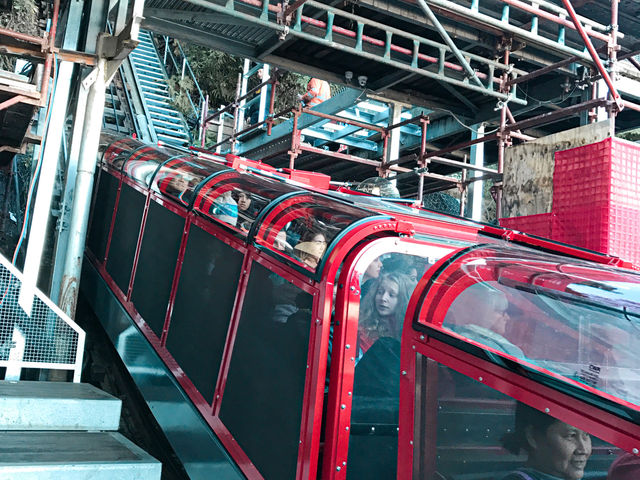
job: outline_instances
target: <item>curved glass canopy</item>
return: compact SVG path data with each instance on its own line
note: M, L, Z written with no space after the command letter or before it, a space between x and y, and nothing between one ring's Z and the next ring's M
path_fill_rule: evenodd
M640 366L635 358L640 348L640 275L634 272L581 261L507 244L496 244L469 248L457 253L429 279L422 297L422 306L419 312L418 323L465 340L493 354L499 354L574 385L604 396L610 395L640 407Z
M123 164L133 152L143 147L147 147L148 146L139 140L128 137L123 138L108 134L103 133L101 136L99 149L103 151L102 159L103 163L110 166L119 172Z
M187 207L191 205L200 184L207 178L214 174L227 170L227 168L215 162L196 158L188 155L171 158L161 165L154 175L150 186L153 191L169 196Z
M258 245L286 256L306 270L316 271L328 253L328 246L347 228L359 221L379 214L345 203L341 203L320 194L301 192L281 200L268 211L255 230L254 242Z
M252 225L262 210L274 200L280 197L300 190L299 188L226 168L227 171L211 178L200 188L193 206L194 210L207 217L225 224L231 227L243 236L247 235Z

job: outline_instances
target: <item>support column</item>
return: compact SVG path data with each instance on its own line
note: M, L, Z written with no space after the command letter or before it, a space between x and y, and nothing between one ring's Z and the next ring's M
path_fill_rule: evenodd
M247 93L248 81L249 74L251 67L251 62L249 59L245 59L243 65L243 71L241 79L241 83L239 93L239 97L243 97ZM241 131L244 129L245 111L244 107L246 103L246 99L243 98L239 103L239 107L237 119L237 126L236 124L237 131Z
M389 139L386 151L385 163L389 164L391 162L398 159L400 155L400 147L401 133L400 128L396 128L389 131ZM394 102L389 104L389 111L388 126L391 126L402 121L402 112L403 104ZM396 176L396 173L390 170L387 171L387 176L392 182L395 187L396 181L392 178Z
M87 97L86 90L79 88L75 111L72 138L67 160L67 169L64 182L64 193L57 228L56 247L50 293L50 298L57 304L63 270L62 272L68 240L68 227L76 177L78 152L80 147L81 134ZM68 18L66 23L65 36L62 48L73 50L77 49L79 38L81 20L84 4L84 0L73 0L70 6ZM82 67L73 77L74 83L78 81ZM121 13L122 8L121 3L127 3L123 0L118 3L118 12Z
M36 198L29 233L25 263L23 272L24 278L19 298L19 304L28 316L31 316L32 306L40 269L51 210L52 198L60 152L69 94L71 77L74 64L69 62L61 62L58 71L54 96L50 105L50 113L45 135L46 142L43 149Z
M270 94L270 90L275 87L264 86L260 91L259 107L259 111L258 122L261 122L265 120L267 112L269 108ZM270 78L270 66L267 64L263 64L262 68L263 72L262 78L259 80L262 82L267 82Z
M481 221L482 217L483 199L484 181L480 180L469 184L468 193L471 199L470 203L471 211L471 218L476 221ZM479 167L484 167L484 143L478 143L470 146L470 164ZM471 140L475 140L484 137L485 125L481 123L472 126ZM473 174L474 177L482 176L483 172L475 170Z
M82 139L78 155L78 164L71 218L69 228L69 240L60 292L59 306L74 319L77 300L77 294L80 278L93 185L93 179L97 161L96 156L99 142L104 110L106 81L105 77L106 63L105 58L100 58L96 67L83 83L82 87L89 89L87 99L86 110L82 132ZM95 79L92 84L88 84L87 80L95 74Z

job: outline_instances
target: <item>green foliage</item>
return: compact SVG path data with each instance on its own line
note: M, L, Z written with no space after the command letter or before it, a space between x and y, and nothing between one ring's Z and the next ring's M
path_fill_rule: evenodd
M238 80L242 70L242 60L225 53L196 45L182 45L202 91L209 96L210 110L231 103L235 98ZM276 90L275 113L290 107L296 106L298 102L297 95L305 92L309 77L290 72L281 71ZM194 87L183 82L174 81L173 85L176 92L192 91ZM259 84L259 80L255 74L249 81L248 88L251 89ZM178 100L176 105L181 109L182 101Z
M38 23L38 7L35 0L14 0L11 11L0 14L0 27L10 29L19 32L37 36L41 35ZM11 56L0 55L0 69L8 70L12 71L15 67L15 57Z
M173 104L176 109L182 113L185 117L194 116L195 113L190 101L190 95L195 89L195 85L192 79L186 76L182 79L180 75L175 75L168 79L168 85ZM194 102L197 109L198 107L197 102Z
M276 90L276 102L275 109L276 113L290 107L296 106L299 102L297 96L299 94L304 94L306 91L306 86L310 79L310 77L290 72L284 72L280 71L281 75L278 82L279 82Z
M618 137L629 141L633 141L635 142L640 141L640 128L638 128L629 131L620 133L617 135Z
M209 104L212 108L232 102L235 98L238 76L241 72L242 67L241 60L225 53L196 45L188 45L185 49L185 53L189 59L189 62L201 88L205 94L209 94Z

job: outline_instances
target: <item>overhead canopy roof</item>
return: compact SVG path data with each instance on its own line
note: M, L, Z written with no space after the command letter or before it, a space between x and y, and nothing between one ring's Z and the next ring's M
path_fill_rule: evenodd
M517 122L582 102L590 98L582 77L596 74L597 70L560 0L475 0L471 1L431 0L288 1L288 11L275 1L247 0L146 0L143 26L159 33L358 89L365 86L363 97L348 103L345 97L354 96L348 89L326 113L335 113L366 98L398 101L427 108L430 120L427 137L430 149L441 149L470 139L469 126L488 121L493 123L486 131L492 131L499 121L499 108L508 96L500 88L503 73L511 79L529 74L556 62L574 60L531 77L510 90L508 105ZM611 21L610 2L606 0L575 0L575 6L603 63L607 60L606 42ZM370 165L340 162L316 152L304 151L296 160L296 167L327 173L337 180L362 180L377 174ZM274 134L268 141L262 136L244 139L242 154L254 159L271 158L270 163L278 167L288 166L287 137ZM622 46L617 56L623 59L639 47L636 16L638 9L633 2L620 2L618 43ZM570 112L529 133L539 136L579 126L579 112ZM625 108L617 117L618 131L636 127L638 113ZM635 81L618 84L625 98L634 101L640 100ZM416 191L418 179L403 178L399 185L402 195L412 195ZM626 59L618 64L627 76L640 78L638 70ZM419 150L418 134L407 144L402 144L403 155ZM432 179L424 192L437 191L450 184ZM447 175L456 169L434 164L430 170ZM488 163L495 159L496 150L490 146L485 153ZM425 3L435 16L435 22L429 19L421 3ZM504 49L511 51L507 67L504 63ZM277 150L281 156L270 157ZM379 141L375 136L366 140Z
M143 25L152 30L238 55L344 84L346 70L354 73L352 85L359 86L358 77L366 77L365 86L378 93L413 104L444 108L469 117L496 116L493 110L497 100L506 98L492 78L498 80L503 68L500 58L505 47L511 48L512 73L520 75L572 56L587 67L593 64L564 9L549 1L535 2L527 0L485 0L468 3L445 0L430 0L426 2L478 76L469 78L463 65L419 5L418 0L403 1L361 0L357 2L325 1L288 2L291 6L302 5L292 14L289 26L283 24L279 3L256 0L239 0L228 2L221 0L146 0ZM578 1L578 11L591 16L582 20L589 30L596 48L605 45L610 17L608 1ZM620 2L620 22L622 34L618 39L625 53L635 47L634 7L632 2ZM572 72L565 67L540 78L534 83L548 94L537 97L533 88L527 93L534 98L549 98L549 82ZM518 103L528 102L522 92L510 101L516 111ZM554 82L555 93L560 96L559 82ZM607 52L600 52L604 61Z

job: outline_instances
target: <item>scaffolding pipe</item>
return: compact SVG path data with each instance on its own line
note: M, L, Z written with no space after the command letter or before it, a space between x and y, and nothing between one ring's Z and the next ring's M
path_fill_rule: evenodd
M616 89L610 76L606 70L585 30L581 24L573 7L570 0L562 0L562 1L579 33L582 38L585 45L598 70L605 82L619 112L624 106L620 95ZM614 9L612 5L612 16ZM617 4L616 0L613 2ZM617 6L615 9L617 13Z
M576 30L576 26L569 21L554 14L543 10L538 7L526 4L519 0L502 0L503 2L536 16L566 27ZM609 43L609 35L591 30L586 33L592 37Z
M498 137L498 148L497 169L499 174L503 174L505 149L508 142L508 132L506 132L506 125L508 105L505 102L502 106L500 114L500 123ZM502 217L502 185L501 181L496 190L496 218L498 219ZM509 62L510 52L507 48L504 53L504 62L507 66ZM503 85L501 88L506 88L507 75L506 72L503 76Z
M426 146L427 128L429 120L421 116L420 120L421 124L421 136L420 155L418 161L418 166L421 168L425 167L426 162L425 160ZM424 176L419 176L418 194L417 199L421 206L423 201L424 180Z
M417 0L420 6L443 39L463 67L466 72L468 77L474 81L479 86L484 88L485 87L480 80L475 72L464 57L451 38L446 30L439 21L433 12L424 0Z

